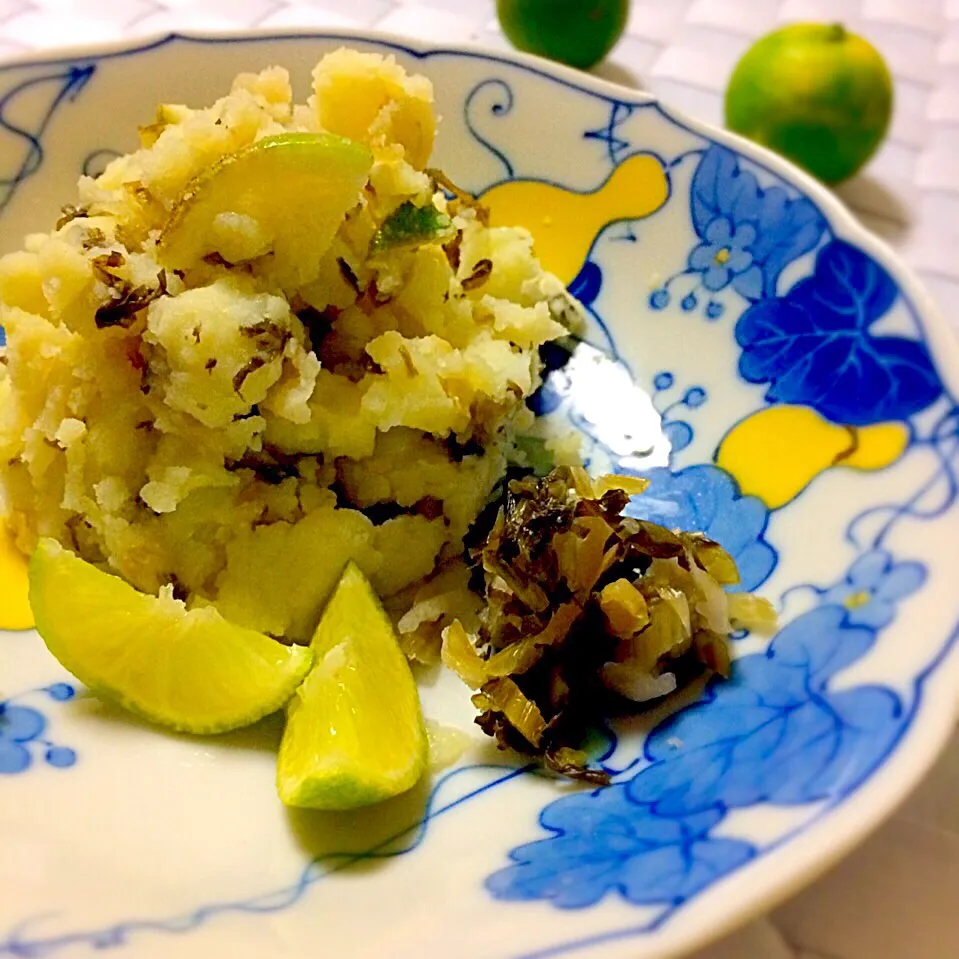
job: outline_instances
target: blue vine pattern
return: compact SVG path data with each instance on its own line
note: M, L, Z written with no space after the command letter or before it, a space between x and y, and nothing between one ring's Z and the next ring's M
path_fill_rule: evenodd
M730 810L768 803L789 806L838 801L852 792L882 763L912 717L899 695L885 685L832 689L831 679L874 647L879 630L893 620L895 604L920 587L926 572L920 563L898 561L881 549L862 554L842 581L821 591L819 604L784 627L764 651L739 658L731 681L712 684L703 699L660 724L648 737L642 754L646 764L638 773L604 790L562 798L545 807L539 824L552 835L512 851L513 864L490 876L486 886L496 898L510 900L547 899L560 908L585 907L615 892L633 904L660 905L673 912L703 889L762 853L762 849L745 841L713 834Z
M96 68L94 64L81 65L69 65L54 72L30 77L12 87L0 99L0 131L21 141L21 146L10 151L19 164L11 171L2 171L0 178L0 215L8 205L20 184L36 174L43 162L44 150L42 139L58 109L65 103L73 102L94 75ZM49 87L47 105L39 111L29 130L10 118L23 100L35 97L37 88Z
M923 521L933 520L943 515L959 498L959 404L950 396L946 409L926 431L915 426L911 446L925 449L933 455L936 465L928 479L904 502L889 504L868 509L853 519L846 532L846 540L858 550L868 549L868 543L883 546L889 535L900 521L905 518ZM881 519L881 523L876 533L861 533L864 527L870 527Z
M43 959L66 949L84 945L100 951L129 945L136 936L148 933L184 936L214 919L236 914L263 915L286 911L301 901L312 887L340 871L365 862L394 858L411 853L424 842L430 823L492 790L533 771L532 765L515 768L492 764L477 764L453 769L439 778L430 792L423 815L419 821L398 831L370 849L362 852L345 851L326 854L309 863L292 884L244 900L207 903L188 913L164 919L130 919L107 927L56 934L39 935L27 931L50 917L49 913L26 919L10 932L5 940L0 940L0 957ZM487 781L454 798L441 802L440 797L452 782L477 772L490 777Z
M631 151L631 142L617 133L621 125L631 118L636 108L634 104L613 101L611 105L608 123L604 127L586 131L583 135L585 139L595 140L605 145L609 161L615 167Z
M84 176L95 178L102 174L110 162L122 155L120 151L112 148L98 148L90 153L85 159L80 170Z
M60 769L71 767L77 762L77 754L72 748L56 744L47 738L48 719L38 707L23 704L23 700L43 695L55 702L65 702L75 697L76 689L68 683L60 682L0 702L0 776L23 773L30 769L38 752L49 766Z
M933 451L936 464L927 482L907 501L867 510L850 523L846 536L859 553L839 581L811 589L816 605L784 627L764 651L739 657L734 680L710 686L702 700L659 724L645 741L639 769L615 770L616 783L605 790L568 796L547 805L539 819L547 836L512 851L510 863L486 880L489 893L501 900L545 900L562 909L584 908L613 894L633 903L662 907L654 920L530 954L526 959L556 955L576 947L651 931L724 876L789 840L809 823L765 846L719 832L730 811L765 802L796 807L824 801L820 817L863 784L901 739L919 708L922 686L958 638L955 632L915 681L911 701L884 686L834 686L836 676L867 654L896 615L897 604L921 587L927 572L921 563L895 556L884 544L901 519L933 519L952 507L959 496L959 407L944 391L922 340L874 336L869 328L888 311L899 291L879 265L860 250L835 238L813 203L778 186L764 188L728 148L707 142L670 160L668 170L696 159L689 204L696 241L684 267L648 298L651 309L663 310L683 287L680 308L691 313L705 296L705 319L722 318L732 293L747 307L736 326L743 378L768 385L767 402L805 402L837 422L860 424L910 416L944 399L945 411L930 430L911 441ZM0 943L0 955L42 957L79 943L106 949L125 944L138 932L187 933L222 913L269 913L290 908L321 878L362 859L401 855L420 845L431 820L528 770L510 770L443 806L436 801L440 790L472 766L451 771L436 784L422 822L367 853L333 855L325 872L312 863L290 887L240 902L209 904L169 920L133 920L98 930L28 938L24 922ZM653 476L644 515L659 509L682 525L709 527L703 504L713 503L712 522L740 509L749 518L712 531L736 553L748 584L763 582L777 559L764 537L769 519L737 491L730 476L710 463L671 470L672 463ZM96 69L64 64L58 74L29 78L0 99L0 127L27 144L19 169L0 182L0 214L19 185L38 170L43 158L41 138L58 106L75 98ZM65 767L77 760L73 751L47 742L42 712L9 699L0 705L0 773L24 772L40 747L48 764ZM789 337L809 337L820 357L841 355L841 367L872 369L858 384L868 402L837 399L818 369L787 361ZM514 176L511 159L477 130L472 112L477 95L494 87L503 95L488 108L493 117L510 113L514 92L503 80L479 83L468 96L463 115L470 133ZM56 94L31 133L9 122L5 110L27 89L49 80ZM608 125L583 134L603 144L614 166L633 149L621 129L638 106L611 101ZM573 285L584 304L593 305L603 284L601 266L588 260ZM781 295L778 282L787 265L809 253L815 254L814 273ZM692 425L666 411L662 423L676 454L692 441ZM74 695L67 683L36 691L60 702ZM707 398L691 386L678 404L690 412ZM653 387L658 393L673 387L672 373L659 373ZM742 529L750 530L737 553L730 536ZM878 382L908 384L881 396ZM813 319L812 303L828 318L829 327ZM801 777L790 761L803 755ZM612 361L622 364L610 339ZM396 47L419 58L427 53Z
M488 113L495 117L507 116L514 106L514 95L512 89L506 81L498 78L489 78L476 85L466 97L463 109L464 123L472 136L503 164L507 179L514 177L514 167L506 154L480 133L475 125L474 107L487 109ZM481 104L477 99L481 97L489 99L488 105Z
M561 909L585 908L610 896L661 909L651 922L621 932L634 934L655 929L699 893L784 840L763 847L720 831L730 811L767 803L783 806L835 805L855 791L882 764L908 728L918 706L921 676L911 704L885 685L833 686L836 676L866 655L895 617L897 604L921 588L928 572L922 562L895 557L883 544L902 518L935 519L956 504L959 487L959 408L950 396L943 413L924 437L910 420L913 445L926 444L937 456L932 476L908 502L866 510L850 522L847 536L859 552L844 576L832 585L808 587L817 603L783 627L764 650L738 658L731 681L710 684L703 698L657 725L646 739L638 771L634 760L624 770L602 763L617 779L610 788L561 798L544 807L538 819L547 836L512 850L509 864L486 879L492 897L507 901L547 901ZM672 281L691 274L711 296L729 287L747 304L734 330L741 353L739 372L747 382L769 383L765 401L805 404L835 422L857 426L912 417L942 398L944 390L925 344L914 337L872 335L871 328L899 299L899 289L885 270L862 250L832 236L816 206L778 186L762 188L731 151L714 144L703 149L690 187L690 214L697 241L683 270L650 295L649 306L658 311L670 303ZM754 590L775 567L776 552L764 539L770 513L759 500L741 496L732 477L711 463L673 469L672 456L692 442L693 428L684 418L672 424L670 466L641 471L652 483L630 506L635 513L672 526L705 530L737 557L746 587ZM585 136L605 140L614 164L630 145L615 129L626 117L614 107L604 136L590 130ZM816 250L812 272L780 295L777 283L786 265ZM575 281L593 304L603 281L600 266L589 261ZM664 370L653 378L657 394L673 388L674 374ZM693 387L680 404L693 409L707 397ZM857 532L879 516L885 522L865 539ZM724 306L711 298L704 314L718 320ZM679 304L687 312L699 305L694 289ZM630 473L629 464L611 454L616 467Z

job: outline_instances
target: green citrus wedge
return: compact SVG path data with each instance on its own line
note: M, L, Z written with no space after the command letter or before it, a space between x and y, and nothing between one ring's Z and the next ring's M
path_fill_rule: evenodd
M351 562L346 568L324 612L312 641L315 665L289 704L286 729L281 743L277 771L277 786L280 798L286 805L331 810L344 810L376 803L410 789L422 775L427 765L427 740L415 682L388 618L362 572Z
M159 240L158 252L161 263L170 269L188 269L205 256L217 254L230 263L272 254L270 271L281 284L300 283L315 276L317 262L329 246L346 213L357 204L372 165L372 156L366 146L333 134L291 133L262 138L245 149L226 156L191 182L177 202Z
M212 606L189 610L165 590L158 598L141 593L118 577L97 569L50 539L41 539L29 565L29 597L39 633L57 660L92 691L164 726L191 733L217 733L248 725L284 706L310 668L313 654L306 647L286 646L263 634L229 623Z

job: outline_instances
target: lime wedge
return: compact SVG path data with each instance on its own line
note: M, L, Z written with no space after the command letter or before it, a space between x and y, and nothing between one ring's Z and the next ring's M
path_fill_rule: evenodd
M140 593L124 581L89 564L50 539L41 539L29 565L29 597L39 633L57 660L91 690L159 724L192 733L216 733L250 724L284 706L309 669L313 656L308 648L284 645L265 635L227 622L212 606L188 610L167 591L156 597Z
M375 803L410 789L424 773L427 761L427 739L415 683L390 622L360 569L351 562L346 568L326 608L311 642L316 664L288 705L288 717L278 759L277 786L281 800L287 805L341 811Z
M272 254L270 272L282 285L304 282L316 276L318 261L329 246L346 213L357 204L372 164L372 155L364 145L332 134L289 133L264 138L240 151L226 156L191 182L177 202L159 240L158 253L162 265L172 269L187 269L209 254L217 254L230 263Z

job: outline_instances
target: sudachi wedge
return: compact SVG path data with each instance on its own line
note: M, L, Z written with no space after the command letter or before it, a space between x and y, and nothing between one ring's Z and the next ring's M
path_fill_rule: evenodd
M123 580L86 562L51 539L41 539L29 567L29 595L38 631L58 661L91 690L163 726L198 734L217 733L248 725L277 710L287 702L310 668L313 653L306 647L287 646L259 632L229 623L212 606L188 610L166 587L158 597L140 593Z
M426 771L428 744L417 691L410 667L401 651L391 623L359 568L351 562L346 568L322 616L311 644L316 664L289 703L286 729L281 743L277 773L277 787L281 799L286 805L331 810L351 809L384 800L410 789Z

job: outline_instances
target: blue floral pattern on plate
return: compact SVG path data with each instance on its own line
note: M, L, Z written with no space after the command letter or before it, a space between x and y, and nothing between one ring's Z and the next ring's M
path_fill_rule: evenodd
M705 887L751 859L761 851L745 841L714 834L730 810L766 803L793 805L836 799L852 790L881 763L909 718L899 697L887 687L869 686L832 690L830 680L873 648L880 626L864 623L855 614L869 605L856 605L846 587L868 582L874 596L885 589L883 603L904 598L922 585L923 569L916 563L897 563L879 549L859 559L844 582L822 592L820 604L784 627L765 650L738 659L732 680L711 684L704 698L658 725L645 742L644 769L607 789L556 800L541 813L540 824L553 835L512 851L514 864L493 875L486 884L494 896L505 899L547 899L560 908L582 907L615 892L636 904L659 904L672 911Z
M690 194L690 210L693 226L698 236L708 242L715 223L726 219L730 236L742 236L742 248L749 254L750 262L740 275L737 291L749 300L775 295L779 276L787 265L817 245L826 228L824 219L814 204L806 197L789 194L783 186L761 187L755 173L743 168L736 153L714 144L707 148L696 170Z
M878 630L890 625L894 616L896 602L916 591L922 584L925 578L925 570L920 564L912 562L895 563L889 553L879 548L862 554L850 568L845 580L833 586L823 594L823 603L846 607L848 620L851 624Z
M605 766L617 779L611 788L555 800L539 816L547 837L513 849L510 864L486 880L491 895L502 900L546 900L560 908L583 908L614 894L638 905L663 907L647 928L652 930L703 889L763 853L763 848L727 834L715 835L730 811L768 803L784 806L833 805L856 790L887 757L912 719L912 709L894 689L876 684L832 689L832 679L866 655L894 619L896 604L919 589L928 575L922 562L898 560L881 545L898 521L917 510L892 505L890 520L867 542L840 582L812 589L818 605L786 624L765 650L738 658L731 681L710 684L702 700L661 722L646 738L640 771ZM696 238L685 268L648 296L654 312L669 306L673 282L692 275L710 296L729 289L745 303L734 333L741 352L738 371L747 382L769 384L765 402L807 405L834 422L858 426L911 417L932 405L944 392L925 344L903 335L875 336L870 329L899 301L899 289L882 266L854 245L834 237L815 205L777 185L763 187L728 148L712 145L672 161L700 157L690 186L690 218ZM703 531L724 545L740 566L743 588L753 590L768 578L777 564L777 552L765 539L771 513L760 499L741 494L734 478L714 464L674 465L674 458L690 445L695 432L689 422L670 418L671 406L663 414L663 433L675 439L668 466L643 471L651 486L630 505L629 512L671 527ZM926 518L943 514L956 499L957 442L941 424L956 420L954 405L933 429L930 439L940 458L931 483L946 482L947 495ZM603 282L603 267L589 260L574 283L605 333L607 328L596 311ZM780 293L779 280L787 265L812 251L815 257L810 274ZM673 388L673 373L659 373L652 384L658 392ZM726 306L710 298L704 314L711 321L723 315ZM680 307L688 313L699 304L697 289L687 290ZM628 155L629 142L617 133L611 159ZM622 458L609 456L615 467L630 473ZM681 404L693 408L706 400L698 386L695 403ZM850 538L862 519L859 515L849 523ZM574 389L570 418L576 422Z
M791 195L781 186L761 187L754 172L743 169L736 154L721 145L713 144L696 153L700 156L690 189L690 212L692 225L700 242L690 251L686 269L676 274L650 295L650 306L662 310L671 300L670 288L677 279L687 276L697 277L708 294L715 294L729 287L749 302L776 295L778 279L786 266L818 245L827 227L822 215L808 198ZM725 311L723 305L710 298L706 308L707 318L716 319ZM683 297L683 309L696 309L698 300L695 288Z
M694 247L690 254L688 264L690 271L701 273L704 287L711 292L718 292L732 283L734 289L746 298L755 299L761 293L762 275L760 268L753 263L753 255L750 248L756 239L756 228L750 223L741 223L738 227L725 217L718 217L709 222L704 231L704 242Z

